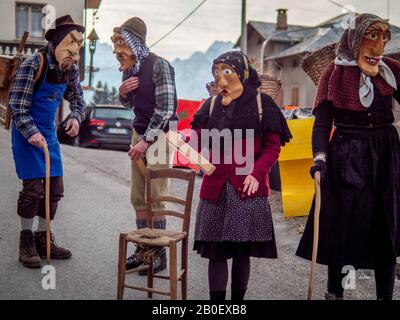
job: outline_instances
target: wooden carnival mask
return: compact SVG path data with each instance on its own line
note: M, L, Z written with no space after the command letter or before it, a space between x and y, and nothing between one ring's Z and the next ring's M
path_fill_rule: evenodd
M383 22L376 22L371 26L367 29L362 40L359 52L358 61L357 60L359 67L366 75L374 77L378 75L379 69L379 63L383 56L386 44L391 40L391 34L389 25Z
M63 40L59 43L55 49L55 57L58 63L61 70L66 70L70 69L73 65L78 63L79 59L79 52L82 46L83 42L83 37L82 33L75 30L73 30L65 36Z
M116 57L120 64L119 70L122 72L131 69L136 63L136 58L131 49L125 42L121 34L119 33L114 32L113 36L111 38L114 48L113 52L116 56Z
M218 94L222 96L222 105L227 106L234 100L239 98L242 94L244 89L241 81L238 74L236 72L232 67L224 63L218 63L213 66L213 74L215 81L217 85Z

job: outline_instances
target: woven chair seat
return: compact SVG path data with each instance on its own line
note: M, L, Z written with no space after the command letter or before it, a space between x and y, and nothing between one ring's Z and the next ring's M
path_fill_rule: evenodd
M169 230L145 228L143 229L136 230L128 233L126 237L127 241L149 246L168 246L171 241L177 242L183 240L187 236L187 232L181 232Z

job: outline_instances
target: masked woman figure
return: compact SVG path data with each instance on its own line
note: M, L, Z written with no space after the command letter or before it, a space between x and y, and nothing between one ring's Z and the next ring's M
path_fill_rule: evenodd
M320 216L320 233L317 263L328 265L328 288L327 299L342 299L344 290L342 284L342 267L349 266L358 269L375 269L377 299L392 299L395 277L396 258L400 252L400 145L398 133L393 125L393 97L400 102L400 63L389 58L383 57L384 49L391 36L389 24L375 15L363 14L358 16L355 22L355 28L346 30L336 48L337 59L328 67L320 79L314 108L315 122L313 130L313 141L314 165L311 169L312 177L319 170L322 180L322 204ZM307 259L311 259L313 236L313 209L310 216L296 254ZM330 143L329 138L334 123L336 129Z
M196 114L192 123L193 133L197 133L198 141L203 141L210 149L210 160L216 167L214 173L203 178L195 228L195 238L194 249L203 257L209 259L209 279L210 299L215 300L225 300L228 277L228 267L227 260L233 258L232 271L232 300L243 300L246 291L250 273L250 257L267 258L277 258L277 253L271 211L268 201L269 189L267 175L277 160L280 152L280 147L290 140L291 135L281 111L270 96L257 93L260 82L256 71L251 67L247 58L242 52L227 52L214 60L212 70L218 89L218 96L208 99Z

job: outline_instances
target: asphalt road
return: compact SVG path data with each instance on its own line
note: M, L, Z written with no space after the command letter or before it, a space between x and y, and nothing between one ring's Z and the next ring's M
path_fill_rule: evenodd
M19 218L16 213L16 202L20 188L20 183L16 177L10 146L10 134L0 127L0 299L116 299L118 239L120 233L135 229L134 213L129 200L130 162L126 152L85 149L67 146L62 146L65 170L65 196L60 205L53 228L58 243L71 249L74 257L67 261L53 261L52 265L56 268L56 290L43 290L41 284L43 276L40 269L32 270L22 267L18 261L18 239L20 228ZM269 300L297 300L306 298L309 272L309 262L296 257L294 253L301 235L301 226L305 223L305 218L283 219L279 193L273 193L270 199L273 211L279 256L278 260L252 259L252 270L246 299ZM200 258L190 249L189 256L189 276L188 299L208 300L207 260ZM373 278L363 280L357 279L357 289L347 291L346 299L375 299L375 287ZM323 299L326 286L326 267L318 267L314 295L314 299ZM201 178L197 177L190 236L190 247L193 243L193 228ZM124 299L146 299L145 293L126 289ZM184 191L179 183L172 181L171 193L182 196ZM145 278L137 275L132 275L127 278L131 283L145 285ZM167 282L159 279L155 284L167 289ZM400 300L400 286L397 280L395 297ZM177 226L177 221L168 221L169 226ZM155 299L167 299L156 295Z

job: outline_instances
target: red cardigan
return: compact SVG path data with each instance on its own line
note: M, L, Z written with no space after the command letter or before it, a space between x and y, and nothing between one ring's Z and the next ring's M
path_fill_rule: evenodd
M249 196L243 192L244 181L248 175L237 175L236 169L247 166L244 164L236 164L233 156L232 159L232 164L224 164L224 158L221 154L220 160L220 164L213 163L211 151L209 161L214 164L216 168L214 172L211 176L204 175L200 191L200 199L207 200L213 202L217 202L219 195L227 180L229 179L235 189L243 200L256 197L267 197L269 194L269 185L268 174L276 162L279 156L281 148L280 138L279 134L272 133L264 133L263 138L255 137L254 142L254 166L251 174L259 183L259 187L257 192ZM246 150L246 140L242 139L237 143L242 143L242 154L247 157L252 155L247 155ZM196 132L200 138L200 130L197 128ZM235 149L235 144L232 149L232 153Z

